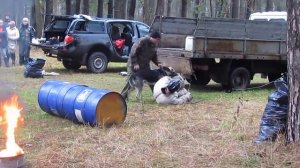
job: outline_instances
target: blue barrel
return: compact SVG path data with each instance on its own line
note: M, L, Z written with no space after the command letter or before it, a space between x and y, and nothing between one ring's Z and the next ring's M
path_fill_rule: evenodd
M38 93L38 103L42 110L50 114L65 118L77 123L81 123L88 124L93 126L97 125L101 126L108 127L115 124L119 124L123 123L126 117L127 111L127 107L126 102L123 98L119 93L110 91L105 89L99 89L93 88L75 83L66 82L57 80L49 80L44 83L41 87Z

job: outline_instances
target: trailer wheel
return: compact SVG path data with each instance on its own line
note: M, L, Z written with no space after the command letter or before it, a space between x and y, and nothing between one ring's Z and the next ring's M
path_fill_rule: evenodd
M243 90L247 88L250 84L250 74L248 70L244 67L239 67L235 69L231 72L230 77L230 84L233 89Z
M268 73L268 78L269 82L275 81L277 79L281 77L281 74L279 73L270 73L269 75Z
M62 61L63 65L66 69L71 70L78 70L81 66L78 62L63 60Z
M192 81L190 81L194 84L195 84L199 85L204 86L208 84L210 82L211 78L207 72L201 71L196 71L194 75L196 76L192 76Z

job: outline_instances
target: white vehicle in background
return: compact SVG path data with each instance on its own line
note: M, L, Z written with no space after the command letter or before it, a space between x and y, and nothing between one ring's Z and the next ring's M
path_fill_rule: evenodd
M255 20L272 21L287 21L287 12L283 11L284 12L273 11L271 12L260 12L252 13L249 18L249 20Z

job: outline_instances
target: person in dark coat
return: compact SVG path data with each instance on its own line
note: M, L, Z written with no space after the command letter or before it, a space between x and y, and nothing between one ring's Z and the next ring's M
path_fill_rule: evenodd
M160 67L163 65L158 61L157 54L157 45L159 42L161 37L160 33L156 32L152 32L149 37L143 37L133 44L133 45L130 52L127 64L127 70L128 78L126 84L123 89L121 93L124 98L126 99L128 95L128 91L130 90L129 86L130 86L128 82L131 75L135 75L149 82L154 83L158 81L159 79L159 74L157 70L151 70L150 67L150 63L151 61L156 65ZM153 90L153 87L150 89Z
M22 19L22 23L20 29L19 28L20 35L19 41L20 39L19 47L19 64L22 65L27 63L30 55L30 46L33 36L34 38L34 33L35 31L33 27L29 25L29 19L25 17L25 18Z
M4 60L6 68L7 67L9 66L8 60L9 61L7 50L7 34L5 26L4 28L4 24L3 20L0 19L0 57L1 55L0 60L0 67L2 64L2 60Z
M9 27L9 22L11 21L10 16L6 15L4 19L4 26L5 28Z

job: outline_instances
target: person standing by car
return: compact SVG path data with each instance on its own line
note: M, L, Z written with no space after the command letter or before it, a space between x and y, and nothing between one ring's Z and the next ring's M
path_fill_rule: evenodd
M129 93L128 93L130 89L129 79L131 75L135 75L149 82L153 83L158 81L159 79L159 74L157 70L151 70L150 67L150 63L151 61L156 65L160 67L163 65L158 61L157 54L157 49L156 47L159 42L161 38L161 37L160 33L156 32L151 32L150 37L146 37L140 38L137 42L136 41L132 47L131 52L130 52L127 64L127 70L128 78L126 84L123 89L121 93L121 94L126 100ZM153 90L153 85L152 87L150 86L151 90Z
M22 65L27 63L29 58L30 52L30 46L33 36L34 38L34 33L35 31L33 27L29 25L29 19L25 17L22 19L22 23L20 29L20 35L19 52L19 64Z
M15 21L10 21L8 25L10 26L6 28L8 41L8 53L12 61L12 66L15 66L15 58L16 60L15 54L17 42L18 38L19 40L20 34L19 36L19 31L15 25Z
M4 26L3 20L0 19L0 57L1 55L0 60L0 67L2 63L2 60L4 60L5 64L6 68L7 67L9 66L8 61L7 46L7 35L6 28Z

